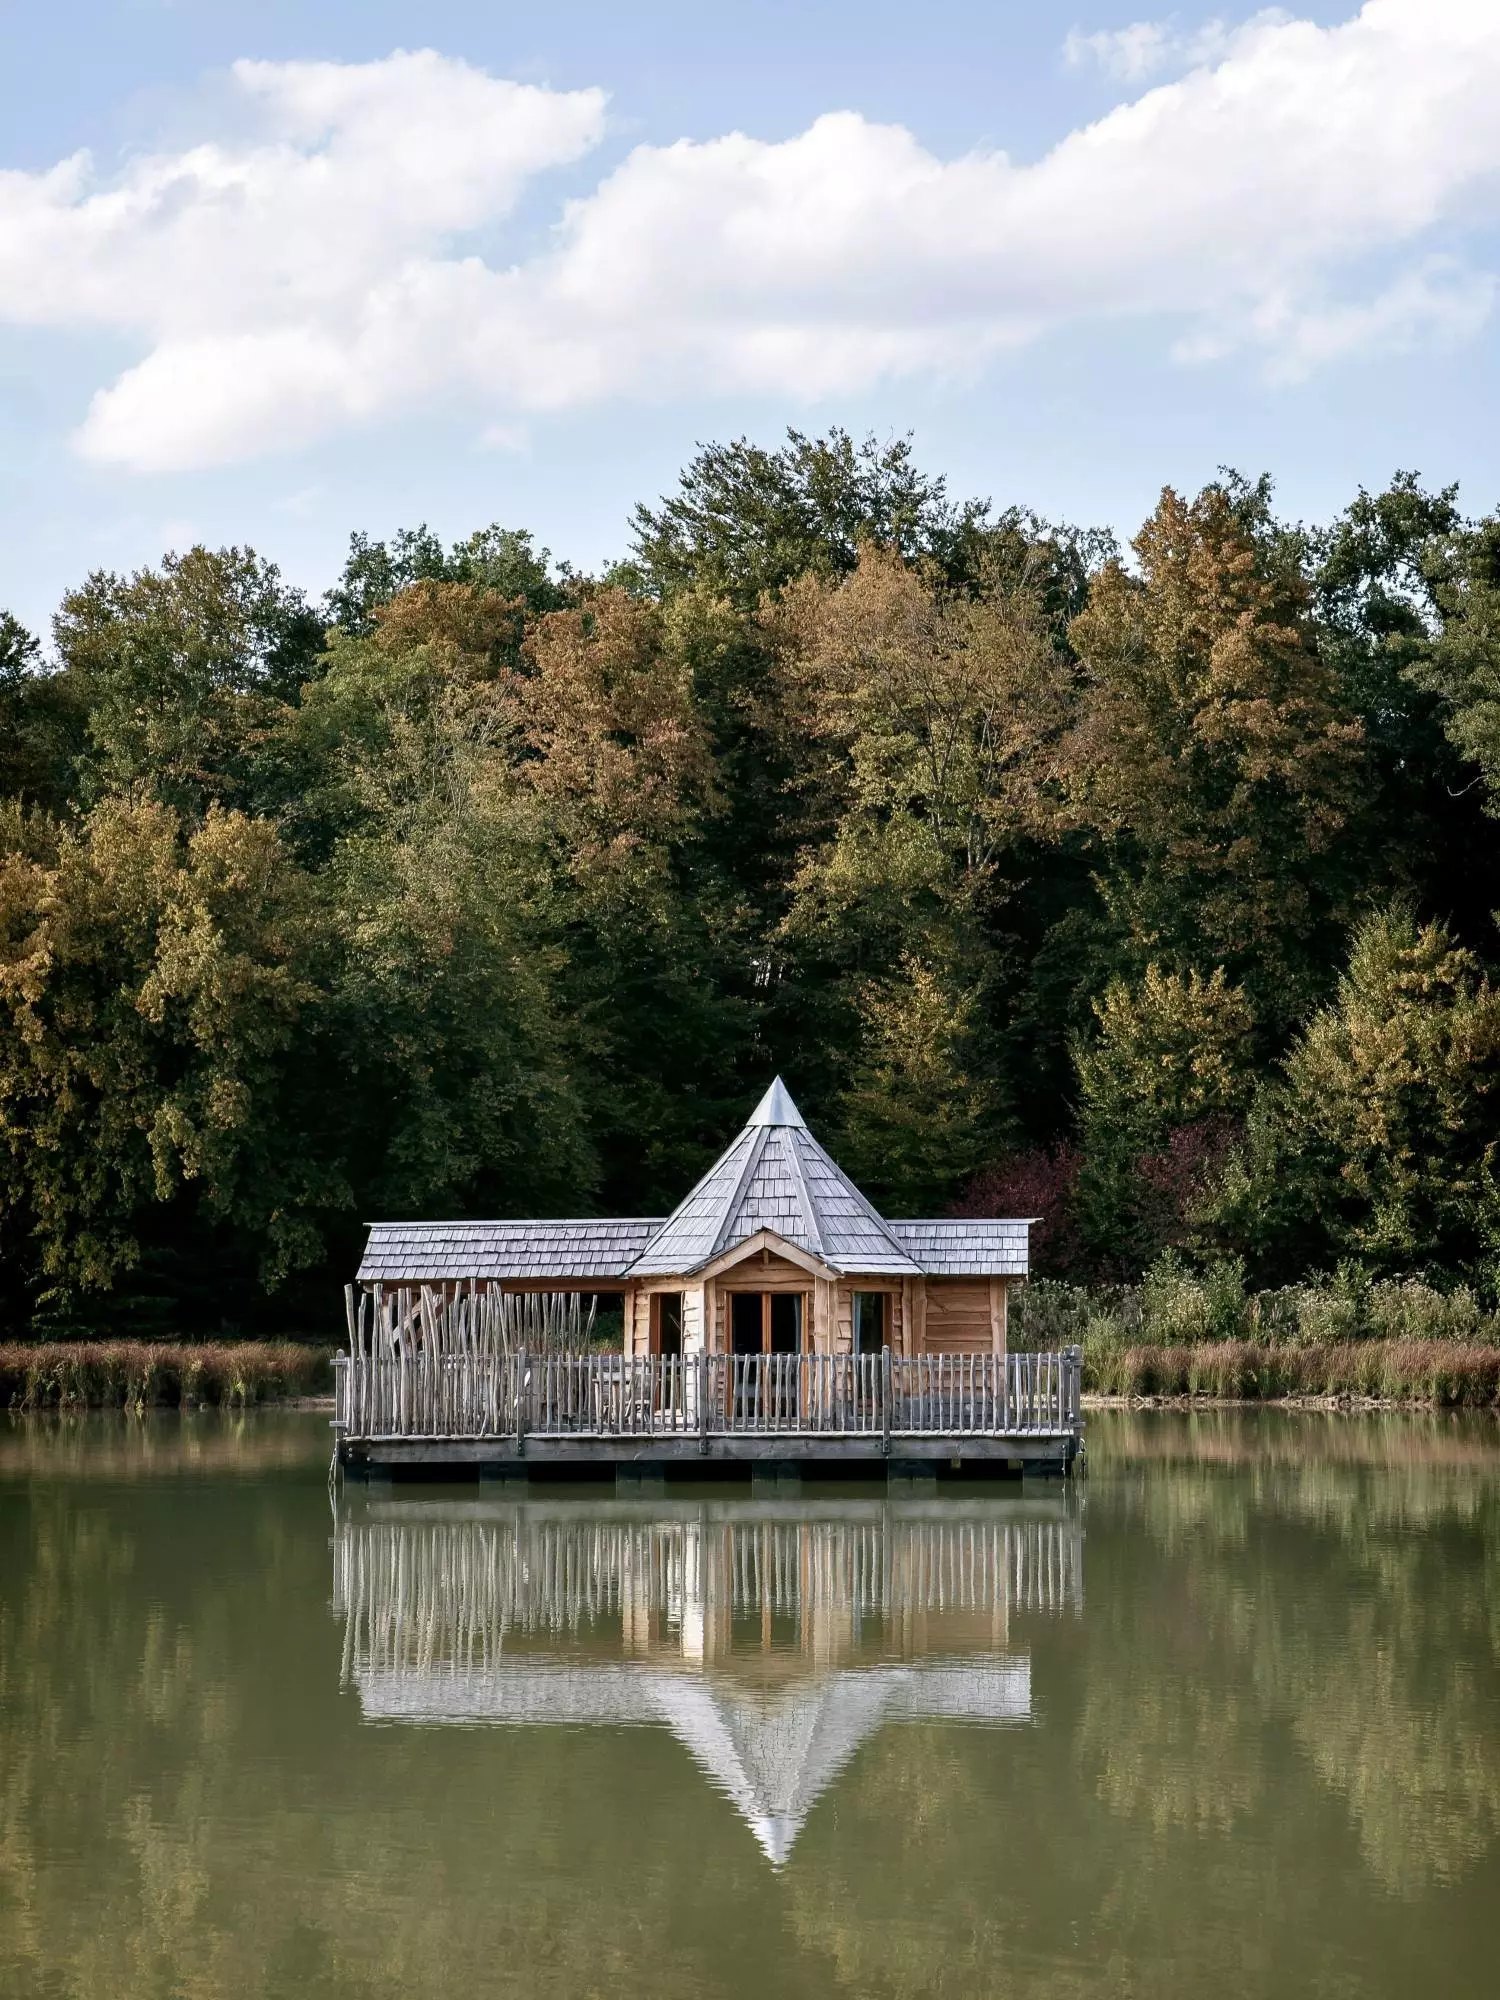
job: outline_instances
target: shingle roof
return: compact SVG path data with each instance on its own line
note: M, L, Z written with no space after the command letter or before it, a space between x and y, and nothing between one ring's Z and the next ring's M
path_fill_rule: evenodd
M1027 1276L1029 1265L1029 1223L1023 1219L885 1221L810 1133L779 1077L723 1155L666 1221L642 1218L373 1224L358 1276L362 1282L433 1282L458 1279L619 1280L628 1276L687 1275L763 1231L770 1231L841 1272L881 1275Z
M889 1229L926 1275L1010 1276L1027 1277L1029 1270L1029 1221L1022 1219L942 1219L932 1220L891 1221Z
M373 1223L358 1275L360 1281L422 1282L471 1278L621 1278L660 1224L656 1218Z
M652 1239L634 1265L632 1275L688 1274L762 1231L771 1231L838 1270L913 1275L920 1269L867 1200L812 1137L779 1077L736 1139Z

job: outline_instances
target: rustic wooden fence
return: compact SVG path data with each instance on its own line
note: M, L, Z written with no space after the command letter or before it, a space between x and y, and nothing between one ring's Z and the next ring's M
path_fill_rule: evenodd
M528 1436L592 1438L785 1437L949 1438L1071 1434L1080 1430L1081 1349L1052 1354L895 1356L889 1351L867 1355L633 1356L595 1352L500 1352L409 1338L381 1352L362 1342L336 1361L336 1424L348 1439L515 1439L519 1450Z

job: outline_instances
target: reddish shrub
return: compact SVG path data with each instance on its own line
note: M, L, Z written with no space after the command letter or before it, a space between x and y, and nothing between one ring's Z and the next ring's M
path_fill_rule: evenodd
M1031 1149L999 1160L974 1177L950 1211L954 1216L975 1218L1004 1217L1036 1217L1031 1234L1031 1269L1036 1276L1081 1280L1089 1273L1089 1262L1080 1231L1075 1198L1083 1156L1076 1146L1060 1142L1051 1147Z

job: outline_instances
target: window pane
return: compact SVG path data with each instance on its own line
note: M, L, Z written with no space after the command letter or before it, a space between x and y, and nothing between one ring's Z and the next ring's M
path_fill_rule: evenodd
M667 1293L658 1296L658 1314L659 1352L665 1356L680 1356L682 1349L682 1319L683 1297L682 1293Z
M854 1345L855 1353L878 1353L887 1342L886 1315L886 1294L878 1292L856 1292L853 1297Z

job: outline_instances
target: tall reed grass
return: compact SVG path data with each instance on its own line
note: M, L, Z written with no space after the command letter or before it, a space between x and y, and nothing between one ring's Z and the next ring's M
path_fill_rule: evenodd
M332 1383L330 1351L289 1342L169 1343L101 1341L92 1343L0 1343L0 1405L26 1409L57 1407L133 1408L210 1405L241 1407L256 1403L330 1392Z
M1382 1401L1434 1403L1446 1407L1491 1407L1500 1402L1500 1346L1437 1340L1404 1340L1337 1343L1322 1347L1272 1347L1237 1341L1206 1342L1189 1346L1105 1346L1097 1342L1085 1347L1084 1388L1093 1393L1126 1397L1208 1397L1239 1400L1349 1397Z
M1473 1407L1500 1405L1500 1314L1488 1311L1469 1290L1440 1291L1419 1277L1373 1281L1356 1269L1274 1290L1248 1291L1235 1261L1196 1272L1169 1256L1137 1286L1086 1288L1039 1280L1014 1294L1011 1317L1012 1345L1019 1348L1083 1347L1085 1390L1120 1397L1213 1397L1233 1400L1349 1397Z

